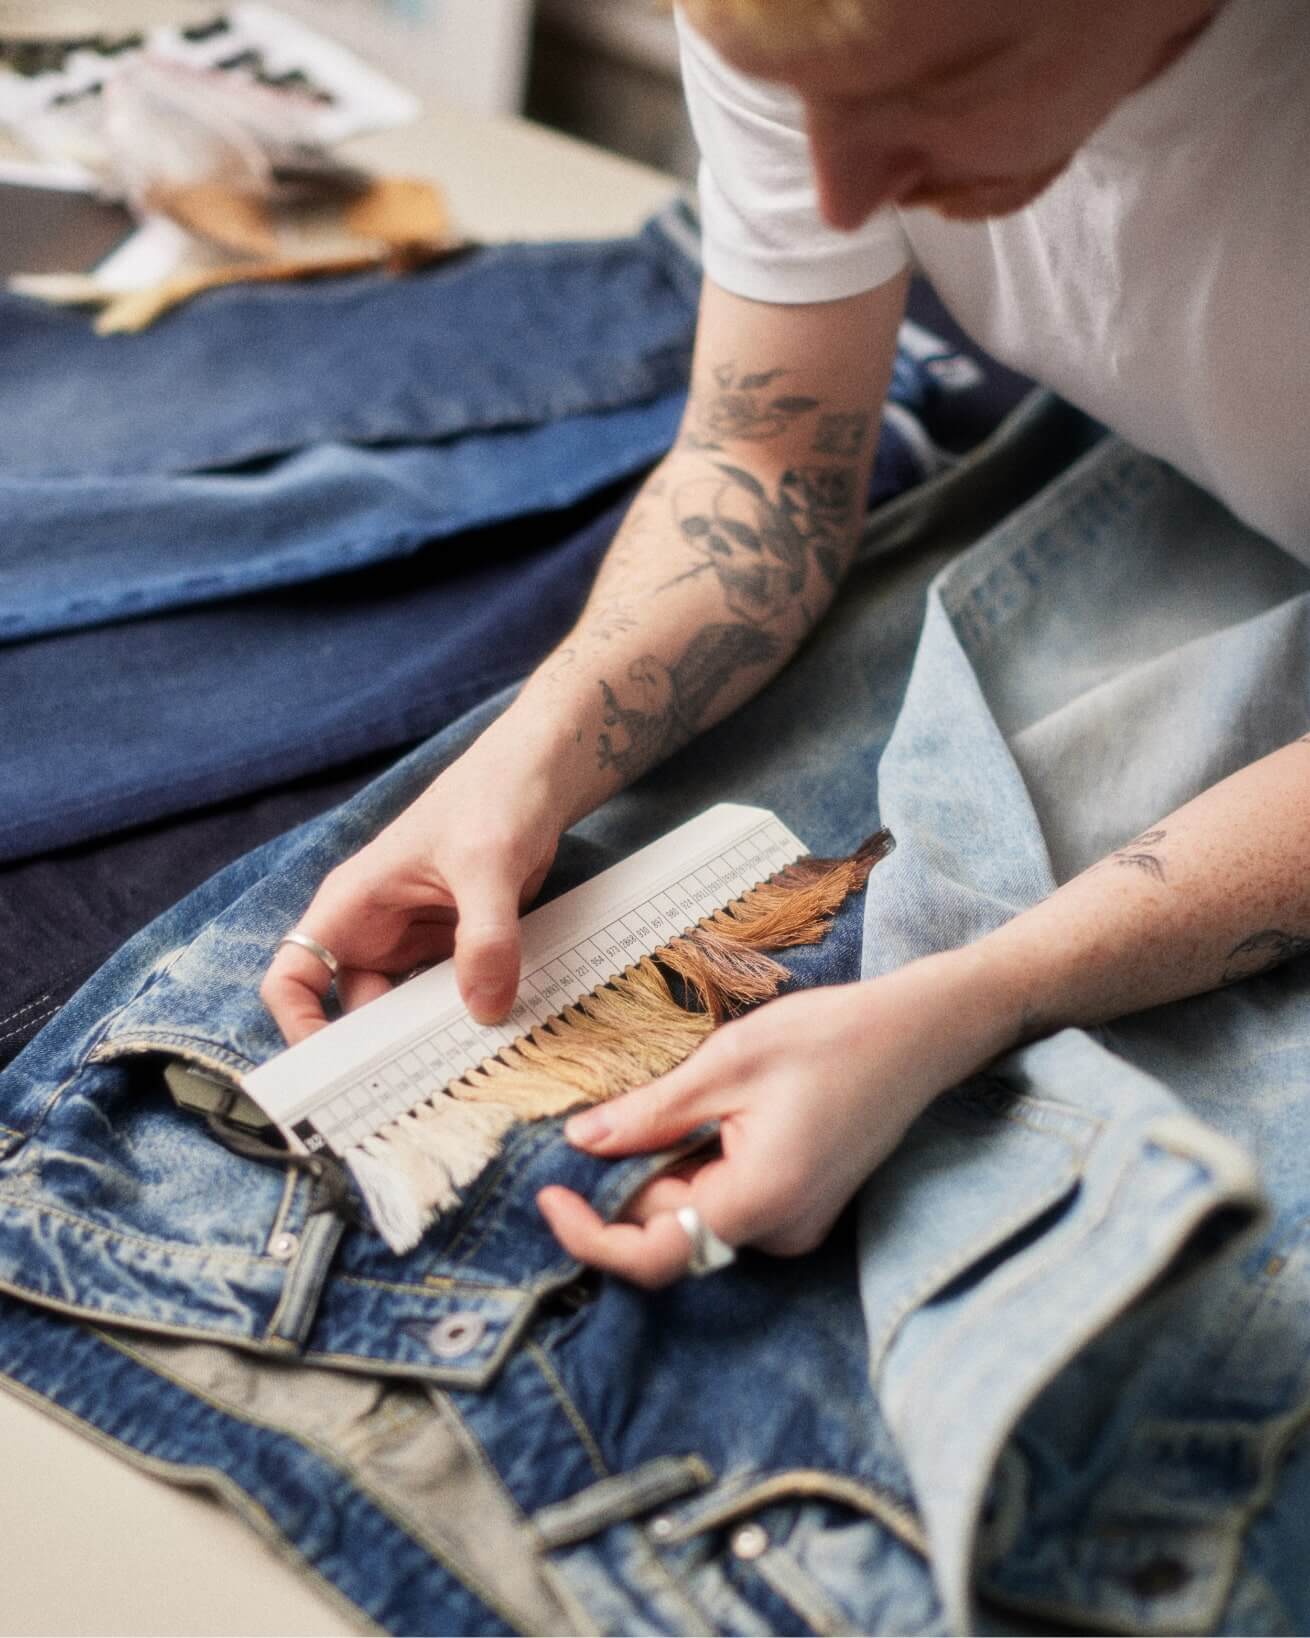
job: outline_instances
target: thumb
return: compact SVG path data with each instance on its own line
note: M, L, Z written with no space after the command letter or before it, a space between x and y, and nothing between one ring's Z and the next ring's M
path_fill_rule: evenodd
M643 1087L570 1118L563 1129L566 1139L575 1146L605 1157L654 1150L675 1144L699 1126L723 1113L725 1100L713 1077L701 1067L699 1051L676 1069Z
M465 877L457 890L451 883L459 914L455 932L454 962L461 995L477 1022L493 1023L503 1019L512 1007L518 985L520 961L519 892L502 874Z

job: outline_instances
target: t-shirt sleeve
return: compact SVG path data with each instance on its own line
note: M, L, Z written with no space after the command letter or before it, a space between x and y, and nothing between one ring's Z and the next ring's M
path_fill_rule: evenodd
M725 62L679 13L677 19L685 96L701 156L699 186L705 272L734 294L767 302L798 303L840 299L883 284L911 260L909 248L894 210L881 209L853 231L836 230L820 217L800 99L786 87L742 74Z

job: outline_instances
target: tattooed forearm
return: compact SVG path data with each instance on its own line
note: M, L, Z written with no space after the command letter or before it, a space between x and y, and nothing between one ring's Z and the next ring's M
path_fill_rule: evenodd
M1222 980L1226 984L1269 970L1288 960L1310 953L1310 937L1280 929L1267 929L1243 940L1229 952Z
M635 777L692 738L702 725L712 702L737 672L748 667L775 663L782 653L781 643L768 634L746 625L716 624L703 628L672 667L650 654L632 663L621 686L622 697L608 681L600 679L605 730L598 737L598 767L614 768L625 781Z
M813 561L830 588L837 584L851 551L851 526L858 511L854 466L801 466L788 468L780 478L775 496L771 496L758 478L736 466L718 462L715 476L694 479L679 486L671 500L681 536L702 560L692 572L714 571L729 611L754 625L765 625L787 611L803 593Z
M692 414L695 429L684 435L684 443L696 448L717 449L726 441L764 441L781 433L801 415L818 407L819 399L784 392L777 383L787 372L781 369L739 373L734 362L718 365L713 371L715 389L698 392L693 399Z
M825 414L820 416L816 433L812 447L814 452L843 457L854 457L859 454L869 427L870 417L867 413L853 414Z

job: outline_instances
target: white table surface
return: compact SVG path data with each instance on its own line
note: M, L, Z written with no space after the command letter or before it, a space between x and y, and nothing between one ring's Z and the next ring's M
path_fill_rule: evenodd
M20 1396L0 1378L0 1542L4 1542L4 1568L0 1578L0 1634L204 1635L347 1634L365 1630L349 1611L289 1567L223 1505L143 1472ZM402 129L356 138L343 150L378 170L432 176L445 187L456 226L469 237L486 240L620 235L634 230L678 186L674 179L521 120L480 118L453 108L435 108ZM38 20L43 32L59 27L59 4L41 0L40 6L0 5L0 23ZM131 4L97 6L98 27L110 17L160 14L161 4Z

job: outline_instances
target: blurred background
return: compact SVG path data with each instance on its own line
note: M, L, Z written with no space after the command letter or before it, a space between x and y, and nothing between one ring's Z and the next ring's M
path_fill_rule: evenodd
M695 152L680 95L672 18L658 0L277 0L278 8L343 41L422 98L438 96L480 113L517 113L676 175L692 176ZM222 0L0 0L0 35L89 33L210 16L225 8Z

